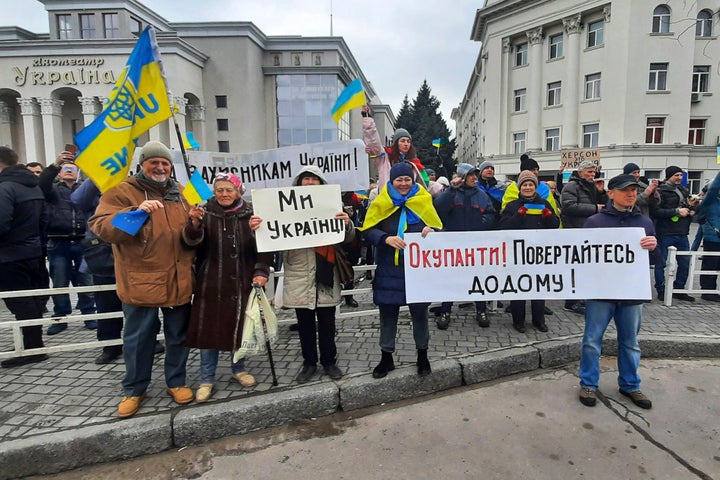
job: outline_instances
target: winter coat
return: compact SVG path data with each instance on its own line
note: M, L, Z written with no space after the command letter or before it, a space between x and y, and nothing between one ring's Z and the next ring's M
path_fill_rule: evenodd
M539 182L536 192L541 198L548 201L556 215L559 215L559 211L554 197L548 185L543 182ZM502 198L501 214L510 202L519 199L519 189L517 183L514 182L508 185Z
M639 180L640 185L638 188L638 193L637 200L635 205L640 209L642 215L649 217L651 205L655 207L659 206L660 198L657 188L652 196L648 196L645 192L645 189L649 186Z
M43 193L39 187L37 177L23 165L5 167L0 173L0 263L6 263L35 258L44 257L43 242L43 234L47 221L45 209L45 199Z
M699 209L698 214L699 219L703 233L704 241L720 243L720 174L718 174L710 184Z
M599 199L599 192L594 183L577 176L576 171L573 174L563 189L561 195L561 215L562 223L564 228L581 228L586 220L592 215L598 212L597 204L602 204Z
M95 234L113 246L118 297L126 304L147 307L172 307L186 304L190 301L193 290L192 267L196 250L182 241L182 232L188 219L189 207L181 194L177 200L167 200L157 193L144 189L135 177L129 177L102 195L94 216L89 221L89 226ZM137 234L132 236L110 224L117 214L133 211L146 199L160 201L164 207L153 212Z
M688 235L692 217L688 216L682 217L677 214L677 208L686 207L689 194L688 190L681 185L675 185L664 182L658 188L660 195L660 202L656 205L650 205L650 216L655 222L655 228L658 236L684 236Z
M639 227L644 229L647 236L655 236L655 228L651 220L642 214L641 210L635 205L631 211L620 211L615 208L611 200L600 212L588 218L582 228L600 228L623 227ZM621 300L617 302L626 305L636 305L645 302L641 300ZM654 263L658 248L650 254L651 265Z
M283 288L283 306L289 308L298 308L315 309L319 307L336 307L341 301L341 288L340 277L337 264L334 269L334 284L332 288L316 281L316 248L303 248L282 252L284 273ZM316 166L305 166L298 174L293 181L293 186L299 186L302 173L309 172L321 179L321 184L327 184L327 180L321 171ZM352 241L355 235L355 228L351 221L346 227L344 243Z
M75 207L71 200L71 194L81 185L77 182L70 187L63 181L55 182L60 169L52 164L43 170L39 178L39 185L43 192L48 206L48 219L47 234L49 238L78 240L85 237L87 221L83 211Z
M245 201L237 211L227 212L212 197L207 203L202 224L196 229L189 220L183 231L184 241L191 246L197 246L196 271L196 280L190 320L185 343L187 347L228 351L236 350L240 345L247 301L253 291L252 280L254 276L269 277L269 267L273 258L272 253L258 253L254 235L249 226L249 219L253 212L251 203Z
M499 228L505 230L530 229L553 229L558 228L560 224L560 220L554 212L552 206L548 200L544 199L536 193L532 199L526 199L521 197L507 204L500 217L499 222ZM522 213L522 208L527 204L543 205L544 209L548 209L549 215Z
M489 197L479 187L469 187L463 184L458 188L451 187L447 189L433 201L434 206L443 223L443 230L448 231L481 231L494 229L495 223L495 210Z
M494 177L492 177L486 180L482 178L478 178L477 183L478 188L487 194L491 201L492 202L496 217L499 217L502 206L502 200L506 189L506 185L497 181Z

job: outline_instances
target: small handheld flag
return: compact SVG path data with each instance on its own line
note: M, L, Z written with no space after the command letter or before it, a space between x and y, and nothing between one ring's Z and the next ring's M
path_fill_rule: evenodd
M193 132L186 132L183 136L183 142L185 149L189 150L193 149L194 150L200 150L201 146L196 140L194 136Z
M335 122L339 122L341 117L348 111L366 104L366 98L360 78L356 78L342 91L331 110L331 114Z
M531 204L527 203L523 205L527 210L526 214L531 215L541 215L543 210L546 206L542 204Z
M190 178L188 183L183 190L183 195L191 205L196 205L205 201L213 196L213 192L208 186L200 174L199 170L195 170Z
M447 139L441 138L437 138L432 141L432 145L437 148L441 148L447 145Z
M149 217L149 214L143 210L134 210L134 211L118 213L111 221L111 225L133 236L139 231Z

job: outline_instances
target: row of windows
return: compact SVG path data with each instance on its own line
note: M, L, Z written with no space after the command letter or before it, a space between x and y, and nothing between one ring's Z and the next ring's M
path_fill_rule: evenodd
M646 121L645 144L662 144L664 139L665 121L665 117L648 117ZM688 144L693 145L704 145L706 125L706 119L690 119L689 123L688 140ZM582 125L583 133L582 148L591 148L599 146L599 123ZM560 128L551 128L545 130L545 151L556 151L560 150ZM513 134L513 153L520 154L526 152L526 132L517 132Z
M656 7L653 12L651 31L654 33L670 33L671 15L671 11L669 6L663 4ZM712 11L706 9L699 12L696 18L695 33L697 37L708 37L712 36Z
M78 15L78 24L80 28L80 38L85 39L89 39L98 38L94 13L82 13ZM119 13L102 13L103 38L120 38ZM57 24L58 39L71 39L75 38L73 32L72 14L59 14L56 16ZM142 32L142 23L131 16L131 33L137 36Z
M604 20L588 23L587 47L590 48L600 46L604 44ZM551 60L563 57L563 49L564 37L563 33L548 36L548 59ZM514 66L519 67L528 65L528 54L529 44L525 42L516 45L514 55Z
M667 91L667 80L669 67L669 63L651 63L649 72L648 91ZM692 93L704 93L709 91L710 66L703 65L697 66L693 66L692 86Z

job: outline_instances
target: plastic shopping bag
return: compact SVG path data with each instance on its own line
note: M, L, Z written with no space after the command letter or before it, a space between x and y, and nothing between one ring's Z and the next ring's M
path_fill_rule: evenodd
M233 356L233 362L237 362L239 359L264 353L276 343L278 338L277 323L277 319L275 313L268 300L263 289L259 288L254 288L250 293L246 307L242 338L240 347L236 350ZM265 333L265 328L267 331L267 336ZM264 320L265 327L262 325Z

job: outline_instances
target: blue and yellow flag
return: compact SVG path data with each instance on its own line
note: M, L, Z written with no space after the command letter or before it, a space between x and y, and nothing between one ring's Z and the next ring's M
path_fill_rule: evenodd
M183 189L183 195L191 205L196 205L205 201L213 196L213 192L212 191L202 177L199 170L196 169Z
M192 149L196 150L200 150L200 144L196 140L194 136L193 132L186 132L183 136L183 143L186 150L190 150Z
M437 148L445 147L447 144L447 139L441 137L441 138L434 139L432 142L432 145Z
M355 108L360 107L366 104L366 99L360 78L356 78L342 91L331 110L332 117L337 122L339 122L341 117L347 112Z
M169 118L172 114L154 30L148 26L141 35L114 87L103 110L98 117L75 136L75 143L79 148L79 154L76 160L77 165L91 178L100 190L104 192L121 182L128 174L135 147L135 140L152 127Z

